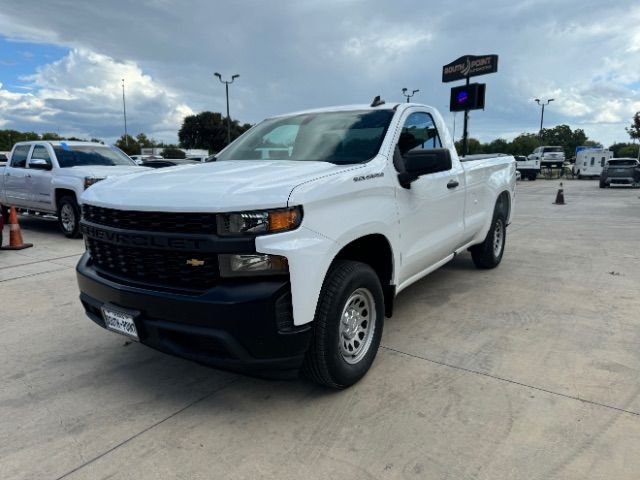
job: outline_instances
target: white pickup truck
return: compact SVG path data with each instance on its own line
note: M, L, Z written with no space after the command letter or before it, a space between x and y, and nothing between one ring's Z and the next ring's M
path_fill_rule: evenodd
M0 202L3 216L7 217L7 208L12 206L25 211L56 214L62 231L68 237L80 237L79 229L81 196L85 189L104 178L148 170L143 167L137 167L133 161L117 148L89 142L39 141L30 141L15 144L6 166L0 166Z
M478 268L495 268L501 261L514 203L516 163L510 155L459 158L441 115L432 107L407 103L388 105L378 101L370 105L329 108L274 117L259 123L221 152L214 163L179 167L106 180L84 192L82 230L87 248L76 269L82 303L88 316L100 326L128 336L158 350L212 366L272 376L289 376L301 370L318 383L336 388L351 386L367 372L378 350L385 316L392 315L394 297L402 290L468 249Z

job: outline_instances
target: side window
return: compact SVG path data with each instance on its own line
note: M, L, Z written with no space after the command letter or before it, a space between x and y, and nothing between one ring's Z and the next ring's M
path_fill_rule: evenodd
M592 156L590 165L593 166L594 166L595 161L595 157L593 157Z
M400 150L403 155L412 150L417 149L430 149L441 148L441 142L432 117L429 114L422 112L411 113L403 125L398 143Z
M31 157L33 159L41 159L45 160L50 163L51 163L51 159L49 154L48 151L45 146L41 145L36 145L38 146L35 146L32 152Z
M605 164L605 157L602 157L601 160L601 166L603 167Z
M26 164L27 156L31 145L20 145L15 148L12 155L11 160L11 167L16 168L25 168Z

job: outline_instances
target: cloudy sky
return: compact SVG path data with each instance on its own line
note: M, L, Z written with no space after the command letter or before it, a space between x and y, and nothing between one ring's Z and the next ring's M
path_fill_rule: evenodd
M452 128L455 117L448 110L449 84L441 83L441 66L465 54L499 54L499 73L475 78L487 84L486 111L471 112L470 134L486 142L497 137L511 138L522 132L537 132L541 109L532 101L535 97L556 99L545 112L545 127L565 123L585 130L589 137L608 145L616 141L629 141L624 128L640 108L640 2L629 0L461 0L457 2L426 0L290 0L184 0L100 1L60 0L0 0L0 127L115 140L123 131L121 78L125 78L129 133L145 132L158 140L174 142L183 116L204 110L225 111L224 88L212 73L241 74L230 90L232 117L251 124L273 114L321 106L369 102L378 93L389 102L402 100L401 87L421 90L413 99L439 108ZM457 115L456 138L461 136L461 115Z

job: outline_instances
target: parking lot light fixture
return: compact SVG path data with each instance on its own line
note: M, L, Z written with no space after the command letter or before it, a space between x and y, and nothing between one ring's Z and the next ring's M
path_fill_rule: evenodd
M411 94L409 94L407 93L408 89L406 88L402 88L402 93L406 98L408 103L410 102L410 98L414 96L415 94L416 93L420 91L421 90L417 89L413 90Z
M227 121L227 146L231 141L231 137L230 130L231 128L229 108L229 85L233 83L235 79L239 78L239 74L235 74L231 76L231 80L224 81L220 73L216 72L215 71L214 76L218 78L221 83L225 84L226 101Z
M544 116L544 112L545 106L550 104L550 103L554 101L554 99L552 98L545 101L546 100L541 100L537 98L536 97L535 102L542 107L541 110L541 118L540 123L539 138L542 139L543 122Z

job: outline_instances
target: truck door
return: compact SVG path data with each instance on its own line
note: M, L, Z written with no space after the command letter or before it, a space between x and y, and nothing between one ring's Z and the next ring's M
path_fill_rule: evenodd
M27 183L30 194L29 203L34 210L47 211L51 212L55 211L55 206L51 197L51 170L53 166L50 153L46 145L35 145L31 153L27 163L28 168ZM46 166L42 165L43 161L46 162Z
M400 283L434 265L448 256L458 247L464 233L464 208L465 196L464 173L460 162L454 161L451 170L422 176L413 182L410 189L397 185L397 197L399 214L400 240L402 255L402 263L400 267ZM406 115L398 140L398 151L403 152L414 149L441 148L440 138L431 115L425 112L414 112ZM405 144L406 138L415 139L409 142L409 147Z
M32 145L19 145L14 148L11 158L10 164L5 167L4 174L4 185L7 204L24 208L28 208L29 195L26 182L28 173L26 167L26 163L29 152Z

